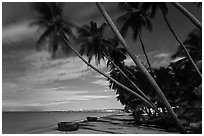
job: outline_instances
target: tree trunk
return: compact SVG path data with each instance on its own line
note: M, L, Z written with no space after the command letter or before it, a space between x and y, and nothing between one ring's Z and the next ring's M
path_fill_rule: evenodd
M191 62L194 68L202 80L202 75L199 70L195 63L191 57L184 44L183 45L183 41L182 43L181 41L175 33L170 24L165 14L161 8L161 10L162 14L165 21L172 34L173 34L175 38L178 42L183 48L187 56Z
M139 98L151 107L156 111L157 111L160 116L165 119L163 115L157 108L148 101L142 97L132 90L120 83L106 74L95 67L85 60L72 46L70 46L66 38L65 33L64 36L61 37L64 41L74 52L80 59L90 67L96 71L97 72L109 79L119 86L126 90L128 92L132 94L136 97Z
M158 110L154 103L147 97L149 96L146 96L138 86L124 73L111 59L102 51L103 55L117 68L128 81L137 89L142 96L140 97L142 97L148 101L151 105L151 106L155 108L152 108L157 111L159 115L160 114L163 118L164 117L162 113Z
M185 15L188 19L202 31L202 25L200 21L192 14L180 4L177 2L171 2L175 7Z
M179 121L176 114L175 113L171 107L171 106L164 95L160 88L157 84L153 78L142 64L137 58L132 51L127 45L125 41L121 35L118 30L109 16L101 3L96 3L103 16L108 23L110 27L121 43L122 45L127 51L130 56L138 67L146 77L149 81L161 99L168 110L170 114L174 120L179 129L181 133L187 133L183 126L182 125Z
M138 30L138 34L140 42L142 46L142 49L148 64L150 71L151 74L153 74L152 67L151 66L146 52L145 49L143 42L141 38L141 35L139 31Z

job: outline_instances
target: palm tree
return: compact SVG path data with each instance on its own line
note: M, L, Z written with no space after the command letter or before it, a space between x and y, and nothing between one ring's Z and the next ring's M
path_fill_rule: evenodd
M162 92L160 88L153 78L149 73L138 59L130 49L121 35L113 22L106 11L102 4L103 3L97 3L96 2L97 6L105 19L108 23L110 27L114 33L121 43L122 45L138 67L149 81L150 83L153 87L163 102L170 114L173 118L179 129L181 133L186 133L186 131L179 121L175 113L172 109L169 103L166 98Z
M78 31L79 33L79 39L78 37L80 44L80 49L79 53L82 55L87 54L85 55L89 58L88 59L89 64L94 56L95 58L97 66L99 64L100 64L101 59L105 60L104 55L104 54L108 54L109 50L111 50L111 48L113 48L108 42L108 40L104 38L104 32L106 25L106 23L104 23L98 28L96 23L94 22L90 22L90 26L88 25L84 25L81 29L80 27Z
M185 52L188 57L188 58L191 62L194 68L197 72L200 77L202 78L202 75L196 65L189 53L184 45L174 31L169 22L166 15L167 15L168 11L168 9L165 3L164 2L160 3L162 2L155 3L151 2L144 2L142 6L141 6L144 11L147 12L150 10L151 10L151 17L154 17L157 10L160 9L162 13L164 19L169 29L177 41L183 48Z
M151 86L149 89L149 82L144 79L144 75L143 78L141 73L141 75L135 74L137 70L134 68L125 65L124 60L126 59L125 52L126 54L126 50L123 48L117 48L110 52L110 57L114 62L124 73L125 74L121 73L111 62L108 62L107 64L111 69L110 76L118 81L124 85L127 86L136 92L140 93L139 92L137 88L142 88L142 90L146 92L149 95L147 96L152 96L150 95ZM121 102L121 104L129 107L133 113L134 119L135 117L135 121L140 122L139 120L136 120L138 117L138 119L142 117L142 115L138 116L135 116L138 111L137 112L138 106L139 108L142 104L143 108L141 110L146 113L148 113L149 117L151 117L152 114L150 108L153 109L147 105L142 101L140 99L136 98L129 93L125 93L123 88L122 88L110 80L108 78L109 84L109 88L115 90L115 91L117 95L117 100ZM132 82L128 82L125 77L124 74L128 77L130 80L134 82L137 87L133 86L135 85L130 83ZM151 100L151 102L155 107L155 105ZM147 111L146 109L149 109L148 112ZM148 99L150 97L146 98ZM155 108L158 109L158 108L159 107ZM146 83L145 85L143 84ZM161 111L157 112L158 113Z
M104 59L104 57L109 60L108 61L107 65L111 65L110 64L115 68L118 69L123 76L137 89L140 94L145 99L150 103L151 103L155 110L156 110L159 112L156 107L151 101L135 84L123 71L121 66L121 62L126 58L124 55L124 49L120 48L118 49L114 49L117 44L117 43L116 39L105 39L103 35L106 24L104 23L98 28L96 23L92 22L90 22L90 27L89 25L85 25L81 28L79 30L79 41L81 42L80 51L79 50L80 55L82 55L87 54L85 55L89 58L88 59L89 64L93 57L95 57L96 63L97 64L99 64L101 59ZM113 58L116 57L117 55L117 58ZM114 46L112 45L115 44Z
M146 58L150 71L152 74L152 69L146 52L143 41L142 42L141 34L142 28L146 28L147 30L152 31L152 25L150 21L149 16L146 14L140 9L139 8L139 4L137 3L126 3L122 2L124 3L119 5L125 8L127 12L123 15L118 18L117 20L118 22L122 22L123 24L122 28L121 28L120 32L124 38L126 36L128 29L129 28L131 27L133 31L133 39L136 41L138 36L142 47L142 49Z
M188 35L187 39L183 42L190 55L194 61L197 61L202 60L202 33L199 29L195 29L191 31ZM183 48L181 47L183 46L179 46L179 47L176 53L172 55L172 58L181 57L185 57L185 58L187 57Z
M86 64L94 70L105 77L113 82L124 89L126 92L127 94L127 92L131 94L137 98L141 99L144 103L148 104L148 105L157 111L160 116L165 119L163 115L164 114L161 114L157 108L155 109L155 107L153 106L152 105L150 102L145 99L129 88L119 82L113 78L109 76L103 72L92 65L81 56L80 53L79 53L69 44L68 39L65 33L61 32L63 33L60 33L62 40L66 43L67 47L68 45L70 49L71 48L74 53Z
M38 41L37 43L39 44L41 40L40 39L44 39L47 35L51 44L49 46L52 51L51 53L54 58L54 55L53 55L58 48L56 48L57 45L57 47L62 44L59 44L55 41L53 40L56 40L55 37L56 36L60 42L62 41L66 48L70 49L75 52L78 57L85 63L93 69L99 73L103 75L125 89L127 91L133 94L134 96L139 98L149 105L151 106L151 104L145 99L130 89L125 86L121 84L117 81L95 67L85 60L69 43L69 39L70 34L72 34L70 30L71 30L63 21L60 17L62 10L58 4L59 3L35 3L31 6L40 13L42 17L40 17L34 22L30 25L39 25L39 26L47 28L46 30L41 37ZM53 46L53 42L55 43ZM57 11L52 11L55 10ZM51 37L50 35L51 33Z
M72 24L65 21L62 17L62 13L63 3L51 2L41 2L39 3L32 3L32 8L39 13L39 14L36 20L31 22L30 26L35 25L36 25L40 27L40 29L44 29L43 33L42 33L37 41L37 49L40 49L41 44L47 39L45 38L49 38L49 51L51 52L51 56L52 58L56 57L56 53L60 46L62 50L66 55L70 50L62 41L59 36L59 34L62 30L71 36L73 36L73 34L71 28Z
M184 7L179 3L177 2L171 2L174 6L186 16L189 20L201 30L202 30L202 25L200 21L190 12Z

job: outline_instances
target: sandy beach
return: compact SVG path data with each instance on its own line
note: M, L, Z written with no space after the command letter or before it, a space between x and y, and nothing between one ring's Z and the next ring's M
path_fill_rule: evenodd
M3 112L2 117L3 115L3 125L2 130L3 134L66 134L64 133L73 134L143 134L168 133L165 130L139 126L135 126L131 123L133 120L132 116L128 116L130 115L126 113L112 112ZM79 123L79 129L76 131L61 131L57 130L57 122L62 122L60 121L65 121L70 122L70 121ZM98 118L98 120L93 122L89 122L85 119L89 116L99 117Z

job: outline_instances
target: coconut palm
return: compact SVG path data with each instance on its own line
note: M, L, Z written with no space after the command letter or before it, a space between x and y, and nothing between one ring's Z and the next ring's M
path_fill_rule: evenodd
M153 2L144 2L141 7L145 12L149 12L150 9L151 18L152 17L154 17L157 10L160 9L162 13L164 19L169 29L179 44L181 45L185 52L188 57L188 58L191 62L194 68L197 72L200 77L202 78L202 76L200 72L192 58L186 48L177 35L174 31L169 22L167 17L168 9L166 5L166 3L162 2L155 3Z
M97 3L96 2L97 6L105 19L108 23L110 27L114 33L121 43L124 48L125 48L127 52L135 63L145 76L153 87L163 102L170 114L173 118L179 129L181 133L186 133L186 131L182 125L179 121L175 113L172 109L169 103L166 98L162 92L160 88L153 78L149 73L144 66L134 54L130 49L128 45L126 43L122 36L119 32L112 20L109 16L102 4L103 3Z
M135 69L132 69L132 67L126 66L124 62L126 56L122 56L125 54L120 50L124 48L118 48L118 49L112 52L111 55L112 60L119 66L128 77L129 78L138 86L138 88L141 88L147 92L148 89L148 95L150 92L151 88L146 88L149 86L148 82L145 82L147 81L143 79L145 78L138 75L139 74L135 75ZM127 92L124 92L124 89L119 86L110 80L108 78L110 90L111 89L115 90L115 91L117 95L117 100L121 102L122 105L125 105L131 108L132 110L132 112L136 112L137 107L141 105L141 102L146 108L146 106L149 107L144 102L137 98L136 98L131 94ZM109 66L110 64L111 69L110 76L118 81L124 85L127 86L136 92L138 92L137 88L135 88L134 85L127 81L123 74L116 68L110 63ZM141 83L146 83L146 85L141 85ZM138 82L138 79L141 81L143 82ZM137 102L140 101L140 103Z
M46 30L41 37L43 37L38 40L38 44L39 44L41 40L40 39L44 39L46 36L47 35L49 39L50 43L51 42L49 46L53 51L52 50L51 54L54 54L57 49L56 46L58 47L60 45L55 41L53 41L57 39L51 39L55 36L56 36L60 39L57 40L61 41L62 40L66 48L70 49L75 52L78 57L85 63L93 69L106 77L111 79L112 80L117 84L118 84L124 88L127 91L131 93L136 97L140 98L141 99L148 104L151 105L148 101L130 89L111 78L106 74L95 67L85 60L74 48L70 46L69 42L69 38L70 34L72 34L69 28L70 27L65 27L68 29L64 29L65 25L66 25L60 17L55 15L61 15L61 12L62 14L61 8L57 8L56 9L57 5L60 7L57 3L34 3L33 6L34 9L38 11L38 13L42 14L42 17L39 17L37 21L33 22L32 25L39 25L39 26L47 28ZM54 47L52 42L56 43L57 44L54 44ZM52 36L51 36L48 34L52 34ZM54 11L52 10L56 10L57 11ZM59 9L59 12L58 10ZM57 28L59 29L56 29Z
M109 43L108 45L108 40L104 38L104 32L106 25L106 23L103 23L99 28L95 22L90 22L90 25L84 25L81 29L80 27L78 31L79 33L79 39L78 37L80 44L80 49L79 53L82 55L87 54L85 55L89 58L88 59L89 64L94 56L95 57L96 63L96 64L100 64L101 59L105 60L104 55L104 54L108 54L109 50L111 50L111 48L113 48Z
M115 67L112 62L114 62L118 67L122 68L124 65L124 61L126 58L126 50L123 48L115 48L109 53L110 59L107 63L107 67L110 67L111 71L113 69L115 69ZM110 61L111 60L113 61Z
M187 39L183 42L190 55L194 61L197 61L202 59L202 33L199 29L195 29L191 31L188 35ZM172 58L180 57L184 57L187 58L187 54L186 56L184 49L183 50L182 46L178 46L180 47L178 48L176 53L172 55Z
M102 59L106 58L108 60L107 65L110 66L110 65L115 68L119 70L123 77L127 79L127 81L131 83L138 91L141 96L145 99L150 102L155 109L156 110L157 110L156 107L150 100L135 84L123 71L121 64L121 62L127 57L123 54L125 53L123 48L116 48L115 50L115 46L117 46L117 40L114 38L104 38L104 36L103 35L106 24L104 23L99 27L97 27L97 24L93 22L91 22L90 25L85 25L81 28L79 30L79 40L81 43L79 54L83 55L85 54L88 58L88 60L89 64L93 57L95 57L96 63L97 64L99 64L101 60Z
M124 15L120 16L117 20L118 22L122 22L123 24L122 29L121 27L120 33L121 33L123 37L125 37L129 28L132 28L133 32L133 39L136 41L138 36L142 47L142 49L146 58L149 68L152 74L152 69L146 52L143 41L142 42L141 33L142 29L145 28L150 31L152 31L152 24L151 24L149 16L144 12L140 9L139 8L139 4L137 3L127 3L123 2L123 4L120 4L121 7L122 5L127 12Z
M69 46L70 50L71 48L73 52L86 64L94 70L105 77L113 82L124 89L125 93L127 93L127 92L131 94L135 97L140 99L145 103L157 111L157 112L161 117L165 119L163 115L164 114L161 114L159 110L148 101L141 96L136 93L136 92L122 84L115 79L111 77L95 67L83 58L81 54L79 53L69 44L68 39L66 33L62 32L60 33L61 39L67 44L65 45Z
M48 38L49 40L49 51L51 52L51 56L52 58L56 57L56 52L61 46L62 51L67 54L70 50L62 41L59 36L59 34L62 30L63 31L70 35L68 36L73 36L71 29L72 24L65 21L62 17L62 13L63 3L51 2L42 2L38 3L32 3L32 5L31 5L34 10L38 12L39 15L38 15L36 20L32 21L30 25L36 25L40 27L40 29L44 29L43 33L42 33L37 41L37 49L41 49L40 48L44 41Z
M168 8L165 2L143 2L141 5L141 9L145 12L147 13L145 14L150 14L151 18L154 18L156 14L159 9L160 9L166 16L168 12Z

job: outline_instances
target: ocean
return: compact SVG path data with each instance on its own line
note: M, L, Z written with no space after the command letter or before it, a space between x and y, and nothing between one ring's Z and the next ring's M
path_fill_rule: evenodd
M114 112L92 111L73 112L69 112L55 111L48 112L42 111L44 112L2 112L2 133L5 134L34 134L51 133L55 133L57 126L57 122L66 121L68 122L73 121L77 121L86 119L87 116L95 116L99 117L109 115L114 114Z

